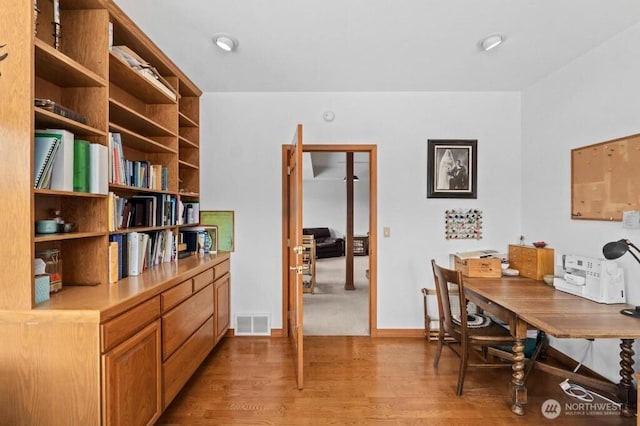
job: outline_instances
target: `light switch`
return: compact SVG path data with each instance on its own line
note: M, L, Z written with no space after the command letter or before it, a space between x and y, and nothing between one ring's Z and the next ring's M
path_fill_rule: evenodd
M388 226L383 228L383 234L385 238L389 238L390 236L390 226L389 228Z

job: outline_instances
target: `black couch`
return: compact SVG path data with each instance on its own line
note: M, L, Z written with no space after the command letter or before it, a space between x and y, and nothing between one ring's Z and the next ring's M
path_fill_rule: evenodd
M345 251L345 246L344 239L332 237L329 228L303 228L303 235L313 235L316 243L316 257L320 258L339 257L344 255Z

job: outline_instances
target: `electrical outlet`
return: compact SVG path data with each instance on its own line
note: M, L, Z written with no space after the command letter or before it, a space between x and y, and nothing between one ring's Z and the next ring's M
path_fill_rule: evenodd
M390 236L390 226L389 228L388 226L383 228L383 234L385 238L389 238Z

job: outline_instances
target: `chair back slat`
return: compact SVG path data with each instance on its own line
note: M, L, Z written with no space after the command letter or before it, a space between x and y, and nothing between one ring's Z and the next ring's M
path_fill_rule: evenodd
M441 267L432 260L432 265L436 290L437 294L440 322L446 332L450 334L454 333L459 334L458 329L453 321L453 315L459 316L460 320L460 326L465 330L467 326L466 303L466 299L464 293L464 285L461 272Z

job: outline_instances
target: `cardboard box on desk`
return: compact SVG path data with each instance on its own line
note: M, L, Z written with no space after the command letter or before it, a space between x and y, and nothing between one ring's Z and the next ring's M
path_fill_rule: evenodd
M454 255L455 266L455 270L460 270L463 276L470 277L476 277L497 278L501 277L501 259L498 257L489 257L493 251L487 251L482 251L462 253L458 253Z

